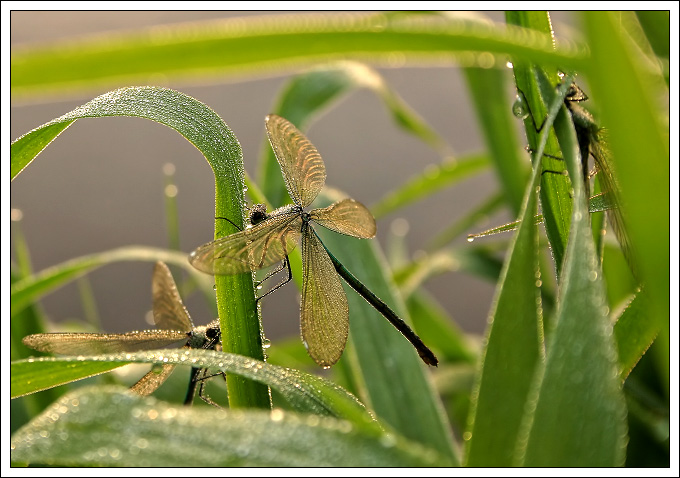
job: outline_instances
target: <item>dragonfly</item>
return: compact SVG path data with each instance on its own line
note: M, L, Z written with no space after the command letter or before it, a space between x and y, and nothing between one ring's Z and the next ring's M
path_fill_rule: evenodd
M280 166L286 187L293 204L281 207L268 214L264 205L255 205L251 211L250 224L243 230L200 246L190 254L189 262L197 269L210 274L230 275L253 271L287 261L288 254L301 242L303 273L300 323L302 340L311 358L321 367L328 368L337 362L344 351L349 329L349 312L347 300L340 277L386 318L414 346L422 360L428 365L437 366L438 360L434 354L401 318L342 265L322 242L312 225L314 223L336 232L359 238L373 238L376 233L375 219L366 207L354 199L346 198L325 207L304 211L315 199L325 184L326 174L325 165L316 147L291 122L272 113L265 118L267 136ZM289 281L292 276L288 262L289 277L275 288Z
M613 171L610 151L606 144L605 130L598 125L590 112L580 104L589 98L576 83L571 83L564 102L571 115L580 149L582 167L587 194L589 190L589 179L593 174L588 171L588 160L592 156L594 163L594 167L602 186L603 191L612 207L607 210L607 218L610 223L632 272L635 274L637 269L625 223L620 207L620 188Z
M81 355L139 351L156 349L184 341L183 348L190 348L215 350L221 346L221 335L219 321L215 320L205 326L195 327L182 301L171 273L166 264L158 261L154 266L152 280L153 315L155 324L159 329L138 331L119 334L77 333L46 333L29 335L23 338L23 343L30 348L43 352L70 355ZM155 367L131 387L132 391L143 396L151 394L165 382L175 368L176 364L163 364L159 369ZM207 403L218 406L204 393L204 383L208 377L207 370L193 367L184 405L192 404L198 384L200 396Z
M565 96L564 103L571 116L578 142L586 195L589 196L590 188L590 179L596 174L600 181L603 192L601 197L596 196L590 199L593 206L593 201L604 204L608 219L620 245L625 258L635 276L637 268L630 241L621 209L620 188L612 167L611 155L606 138L606 130L599 126L592 115L582 104L589 99L587 95L576 83L572 82ZM519 90L518 102L513 107L516 115L524 117L530 116L536 132L541 132L544 123L537 127L523 92ZM491 231L470 235L469 240L496 232ZM594 169L590 172L588 167L590 157L593 157ZM555 159L563 159L545 154ZM543 172L559 172L547 170Z

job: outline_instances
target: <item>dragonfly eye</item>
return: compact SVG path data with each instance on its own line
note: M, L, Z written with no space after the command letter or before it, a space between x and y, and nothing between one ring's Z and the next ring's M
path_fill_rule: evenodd
M250 221L251 225L255 225L263 221L268 218L268 214L266 212L266 206L263 204L255 204L252 208L250 215Z
M219 328L208 328L206 331L206 338L210 340L211 341L213 341L220 338L221 333Z

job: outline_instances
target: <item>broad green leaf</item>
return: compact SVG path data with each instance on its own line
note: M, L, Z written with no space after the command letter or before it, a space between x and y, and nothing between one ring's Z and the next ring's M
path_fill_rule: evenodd
M339 101L343 97L359 89L368 89L377 95L388 109L397 125L429 144L443 154L447 152L448 148L442 138L430 127L391 89L377 71L364 64L348 61L344 61L316 67L293 77L285 87L273 111L296 125L303 132L315 117ZM259 175L262 187L272 204L277 207L290 202L281 174L279 165L268 142L266 140L259 168Z
M539 368L530 394L516 453L516 464L535 467L546 466L609 467L623 465L627 440L626 407L622 390L614 336L608 313L604 283L592 236L580 164L578 144L569 112L564 107L555 120L555 128L574 188L574 203L570 234L559 288L555 325L546 347L546 361ZM565 91L566 83L560 88Z
M353 467L398 466L402 467L449 466L449 462L430 450L407 441L396 435L383 435L360 428L347 421L312 415L303 415L277 409L270 412L253 410L241 411L173 406L149 397L140 397L113 387L83 389L65 396L50 409L13 435L10 447L12 462L62 466L183 467L227 466L306 467L332 466L337 467Z
M660 331L658 364L664 371L664 380L670 377L669 365L670 282L670 188L668 179L670 175L669 131L667 101L661 100L669 94L660 71L648 66L627 39L629 34L621 28L619 13L605 12L589 12L582 15L584 27L593 55L592 61L586 65L593 96L601 107L601 123L606 126L613 159L613 166L620 184L622 207L631 243L640 269L639 274L649 298L650 316L656 320ZM659 33L667 27L659 25Z
M640 359L651 345L658 334L659 329L658 324L650 314L650 310L646 291L642 290L631 299L622 310L614 327L614 332L616 339L621 373L621 377L624 381Z
M174 349L77 357L44 357L11 362L11 388L12 398L77 380L130 363L146 363L187 365L235 374L270 386L284 396L294 409L305 412L345 418L370 429L377 428L370 414L356 398L328 380L293 369L276 366L238 355L199 349L173 350Z
M465 160L447 160L438 165L430 165L420 174L410 179L396 190L391 192L382 199L370 207L372 214L378 219L396 210L414 202L430 196L441 190L451 186L488 168L489 162L488 156L472 156Z
M11 392L11 398L17 398L65 384L111 371L126 364L125 362L93 362L77 361L72 358L37 357L15 361L11 362L11 378L10 382Z
M341 57L368 59L379 63L438 61L455 59L454 52L465 52L469 60L469 52L481 52L520 58L567 67L577 67L588 53L583 46L564 45L556 52L548 40L529 31L468 20L433 16L391 17L383 13L327 13L300 13L229 19L145 29L130 33L93 37L24 49L14 49L11 61L12 94L16 96L36 95L103 85L112 87L139 81L147 81L150 75L162 74L170 78L189 79L193 78L243 75L247 73L269 74L293 67Z
M37 154L67 126L77 119L113 116L128 116L146 118L173 128L200 150L215 173L215 210L213 218L227 217L243 227L244 207L244 171L241 147L233 133L219 116L206 105L193 98L173 90L156 87L126 87L102 95L68 113L37 128L14 141L11 150L12 177L19 173L34 159ZM232 276L220 276L215 279L218 311L221 323L223 346L226 351L262 359L263 354L259 321L254 299L254 290L251 276L247 274ZM238 378L228 377L227 381L232 406L251 405L269 408L269 397L266 389ZM224 222L215 218L215 239L231 231L225 230Z
M470 466L511 466L514 449L528 397L535 369L544 359L543 329L540 287L538 232L534 218L537 208L537 188L541 175L540 161L535 161L532 178L526 188L519 229L514 237L501 273L492 307L481 371L473 391L469 423L464 436L467 443L466 463ZM566 88L562 88L562 96L556 98L551 106L547 124L550 125L566 93ZM548 139L548 128L541 132L535 157L540 159Z
M10 298L12 315L16 314L43 296L72 281L104 265L120 261L146 261L151 262L162 261L182 267L204 283L213 282L208 277L200 274L189 265L185 253L143 246L128 246L76 258L50 267L18 281L12 284Z
M350 344L341 360L348 367L359 391L360 398L375 412L379 420L383 421L405 437L436 450L454 462L458 464L450 429L442 405L430 380L429 372L410 343L378 312L351 288L344 283L350 311ZM344 266L374 293L384 301L403 319L408 322L407 310L388 278L387 267L375 241L356 239L316 227L317 232L326 246Z

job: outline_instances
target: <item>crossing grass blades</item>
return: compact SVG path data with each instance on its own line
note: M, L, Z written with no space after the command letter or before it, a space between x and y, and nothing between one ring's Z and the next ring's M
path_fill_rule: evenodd
M24 337L23 342L28 347L43 352L70 355L81 355L141 351L162 348L184 340L184 348L216 350L221 345L221 334L218 319L205 326L195 327L180 297L174 280L167 266L162 262L157 262L154 267L152 280L153 314L157 329L115 334L81 333L51 333L35 334ZM175 368L176 364L164 364L159 368L154 368L131 387L132 391L143 396L151 394L165 382ZM192 403L198 385L200 398L211 405L218 406L204 392L205 379L209 378L207 370L193 367L191 373L191 377L184 404L188 405Z
M326 175L324 162L314 145L289 121L276 115L268 115L265 120L267 135L281 169L286 186L293 203L267 214L265 206L257 205L252 209L249 226L245 229L201 246L191 253L189 261L197 269L210 274L229 275L258 270L278 263L287 262L287 256L301 240L303 271L301 310L301 333L303 342L309 354L318 365L327 368L335 364L342 354L348 337L349 313L347 300L338 274L410 341L426 364L436 366L438 361L434 354L405 322L343 266L324 245L312 226L313 222L336 232L359 238L373 238L376 232L375 219L364 205L352 199L343 199L327 207L304 211L314 200L325 184ZM288 264L288 278L272 290L276 289L290 280L292 275Z
M609 221L632 273L636 275L637 268L629 237L627 231L624 218L620 208L620 189L613 170L611 160L611 154L606 141L606 130L598 125L591 113L581 105L589 98L577 84L572 82L564 99L564 104L570 113L576 134L580 152L583 177L587 195L589 191L590 179L596 174L600 181L603 192L590 198L591 207L594 211L605 210ZM538 134L543 128L544 122L538 127L522 90L518 90L520 103L513 108L523 117L529 116ZM517 229L518 221L468 236L468 240ZM590 172L588 166L590 157L593 157L594 169ZM562 174L560 171L544 170L543 173L553 173ZM545 156L560 160L561 158L545 154ZM541 222L542 216L538 215L536 223Z

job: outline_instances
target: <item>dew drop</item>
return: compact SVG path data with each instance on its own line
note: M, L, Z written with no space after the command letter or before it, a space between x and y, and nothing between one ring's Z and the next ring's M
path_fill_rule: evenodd
M513 115L521 119L526 119L529 115L529 111L527 107L526 103L523 98L519 95L517 95L515 100L512 106L512 111Z
M470 234L467 238L467 242L471 243L474 242L475 238L475 236L471 235Z
M172 184L165 186L164 192L167 197L172 198L176 197L178 193L178 189L176 185Z
M282 409L276 408L271 410L270 415L271 420L275 422L280 422L284 417L284 412Z

